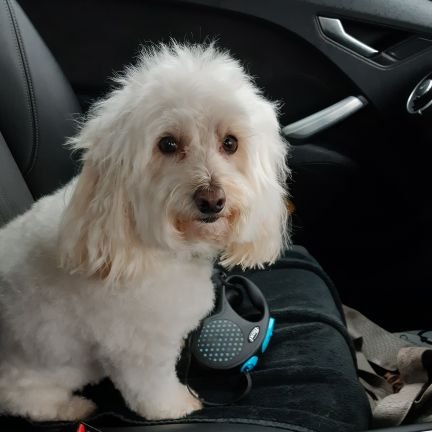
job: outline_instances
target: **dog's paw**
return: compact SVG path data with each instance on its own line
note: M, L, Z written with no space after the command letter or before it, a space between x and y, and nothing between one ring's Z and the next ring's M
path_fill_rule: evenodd
M46 405L35 407L26 414L34 421L72 421L85 419L87 417L96 409L96 405L91 401L85 398L78 396L73 396L69 399L56 402L50 405Z
M166 395L160 400L153 399L150 401L146 401L141 404L137 410L139 414L149 420L176 419L185 417L195 411L202 409L202 405L200 401L191 395L185 386L181 385L176 391Z

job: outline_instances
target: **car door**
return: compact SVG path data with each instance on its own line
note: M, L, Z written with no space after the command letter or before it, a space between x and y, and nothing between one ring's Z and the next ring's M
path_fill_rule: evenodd
M291 147L290 163L294 172L290 188L295 211L293 218L293 237L295 242L303 244L314 254L337 284L344 302L368 312L369 316L389 328L423 328L426 324L431 296L431 209L428 148L432 143L432 108L427 107L432 98L427 80L411 99L408 113L407 102L414 89L432 70L432 3L428 0L254 0L178 0L174 1L102 0L19 0L61 65L85 109L93 100L107 91L111 85L109 78L138 56L140 47L172 38L182 41L205 42L216 40L218 45L228 49L245 64L267 96L282 103L280 120Z

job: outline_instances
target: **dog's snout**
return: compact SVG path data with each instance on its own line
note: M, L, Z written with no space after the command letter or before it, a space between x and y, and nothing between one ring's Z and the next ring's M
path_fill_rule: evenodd
M226 198L224 190L218 186L211 186L207 188L200 188L196 190L193 197L197 207L201 213L206 214L216 214L222 211L225 205Z

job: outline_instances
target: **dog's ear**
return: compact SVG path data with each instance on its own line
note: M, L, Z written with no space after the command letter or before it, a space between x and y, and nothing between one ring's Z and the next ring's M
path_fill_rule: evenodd
M102 173L90 163L86 162L81 173L78 178L73 192L64 214L61 228L60 241L60 263L62 267L70 272L96 277L114 282L133 277L140 265L137 260L143 250L136 235L133 210L124 189L121 179L116 179Z
M72 194L64 212L59 238L60 262L61 267L70 272L100 278L110 282L124 281L132 278L147 265L146 260L152 260L151 254L146 253L142 237L137 234L134 208L129 195L133 164L128 155L136 153L133 149L134 141L132 118L130 114L139 103L138 99L131 97L131 89L127 85L128 75L117 79L119 86L91 108L88 116L78 134L69 140L69 145L73 151L83 152L83 167L82 171L72 186ZM144 166L147 160L142 160L140 166Z
M256 111L259 115L255 122L256 126L253 135L253 140L248 143L251 150L248 154L248 176L254 192L254 197L249 207L242 216L236 234L222 256L221 264L229 268L238 265L244 268L262 267L266 264L274 263L290 242L287 181L290 175L290 171L286 163L289 146L281 135L277 117L277 105L270 103L262 98L257 105Z

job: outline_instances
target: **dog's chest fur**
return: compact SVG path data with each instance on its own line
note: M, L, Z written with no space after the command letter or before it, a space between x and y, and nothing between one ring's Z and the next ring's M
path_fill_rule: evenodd
M135 313L138 320L153 321L159 323L163 320L168 328L172 326L177 327L184 325L190 330L195 327L198 323L210 310L213 304L214 290L210 279L211 273L211 265L202 261L194 262L194 260L184 262L173 259L169 259L159 270L149 274L137 283L124 288L124 294L111 292L112 298L107 297L102 298L102 302L108 301L107 308L113 308L113 314L122 317L128 316L132 318Z

